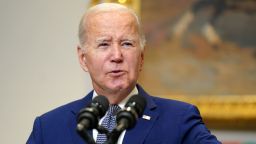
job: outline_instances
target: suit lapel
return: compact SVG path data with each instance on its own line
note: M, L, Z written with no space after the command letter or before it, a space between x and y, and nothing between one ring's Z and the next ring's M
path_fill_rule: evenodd
M144 112L143 117L138 119L137 123L134 128L131 129L126 131L125 136L123 142L125 144L132 144L130 143L142 144L145 139L149 133L153 126L155 122L158 117L158 112L154 110L156 107L156 105L151 97L138 85L137 84L138 91L139 89L139 94L145 97L147 101L147 105Z
M77 104L73 106L70 114L72 115L70 120L69 121L69 129L73 143L74 144L86 144L86 142L80 137L76 131L76 127L77 123L76 119L78 114L80 110L89 104L92 100L92 92L89 93L89 94L82 99L80 100L78 100ZM90 135L92 135L92 131L91 130L89 131Z

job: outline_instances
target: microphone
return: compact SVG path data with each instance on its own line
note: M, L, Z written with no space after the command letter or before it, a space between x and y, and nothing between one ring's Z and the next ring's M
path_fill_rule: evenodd
M125 106L125 108L117 113L116 119L117 125L110 134L109 137L109 138L105 144L115 144L117 141L121 133L126 129L130 129L134 127L138 118L141 117L144 111L146 105L146 101L145 97L138 95L133 95L128 101Z
M99 119L103 117L108 109L109 105L108 99L104 96L96 96L88 106L80 110L80 111L77 118L77 131L80 132L86 129L92 129L97 127L98 125Z
M142 116L144 110L146 105L146 101L145 97L138 95L133 95L128 101L125 106L124 110L120 111L117 115L116 122L117 120L117 125L124 127L121 129L129 129L134 127L138 118Z

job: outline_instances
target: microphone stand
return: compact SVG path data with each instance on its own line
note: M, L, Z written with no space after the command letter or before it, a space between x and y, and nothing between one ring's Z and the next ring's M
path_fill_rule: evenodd
M103 144L116 144L117 142L119 137L124 130L127 129L128 125L128 120L126 119L122 119L120 123L117 125L115 129L114 128L110 134L109 132L108 138L106 142Z
M89 144L96 144L96 143L92 136L88 133L87 129L77 129L78 134L82 137L84 141L85 141ZM104 134L102 133L106 134L107 138L111 137L110 136L110 134L108 130L102 126L100 126L98 125L96 129L99 133Z
M96 143L92 137L88 132L86 129L84 130L80 130L82 131L77 130L78 133L83 139L85 141L89 144L96 144Z

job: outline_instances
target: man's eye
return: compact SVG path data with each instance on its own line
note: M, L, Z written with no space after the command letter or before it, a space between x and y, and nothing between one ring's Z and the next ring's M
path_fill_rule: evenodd
M97 46L100 47L104 47L102 48L109 46L109 44L107 43L101 43Z
M130 42L125 42L121 44L123 45L121 46L128 47L133 47L133 44Z

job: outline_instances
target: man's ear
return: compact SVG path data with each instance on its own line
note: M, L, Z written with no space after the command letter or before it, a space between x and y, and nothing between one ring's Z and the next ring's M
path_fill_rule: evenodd
M85 50L79 46L77 46L77 52L79 60L80 65L82 69L86 72L88 72L87 64L86 61Z
M144 49L146 48L144 48L141 53L140 58L141 56L140 67L139 71L142 71L142 69L144 62Z

